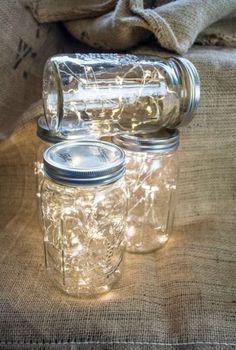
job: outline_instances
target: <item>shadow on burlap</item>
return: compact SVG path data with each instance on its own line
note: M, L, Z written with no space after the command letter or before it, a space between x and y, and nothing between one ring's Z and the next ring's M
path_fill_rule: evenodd
M210 48L206 49L195 46L186 57L192 60L199 70L202 82L202 99L197 115L188 127L181 129L181 144L179 152L181 163L178 204L174 232L166 247L154 253L141 256L126 254L124 275L111 293L96 299L81 300L65 296L51 285L44 268L42 238L37 219L35 190L36 186L33 169L38 141L35 135L36 125L34 117L40 114L41 108L37 105L25 114L25 123L17 128L10 138L0 144L0 208L1 213L0 228L0 245L1 249L0 264L0 348L7 349L156 349L235 349L236 337L235 248L236 207L235 203L236 181L236 140L235 136L236 120L236 50ZM153 50L142 48L142 52L156 54Z

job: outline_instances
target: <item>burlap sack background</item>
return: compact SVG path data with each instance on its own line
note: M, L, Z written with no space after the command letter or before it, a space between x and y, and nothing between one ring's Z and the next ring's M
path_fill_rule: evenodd
M174 51L180 54L186 53L195 41L209 44L209 42L216 44L226 45L235 47L236 33L236 0L180 0L176 1L166 0L91 0L88 5L84 0L78 2L59 0L24 0L32 10L34 16L40 23L44 23L56 21L66 21L65 25L69 32L80 40L96 48L120 50L130 48L154 34L156 43L169 50ZM203 31L210 26L210 31Z
M41 87L39 82L41 78L44 63L48 56L60 50L59 30L57 26L45 25L41 25L32 17L30 12L17 1L2 0L0 8L0 26L1 30L0 39L0 71L1 81L0 104L0 139L3 138L13 130L15 126L15 121L19 119L22 113L29 107L32 102L37 101L41 94Z
M21 120L23 112L34 102L38 100L41 96L42 84L42 74L44 65L48 57L59 52L69 52L77 47L79 50L83 49L79 43L72 40L62 27L57 24L40 24L35 20L26 4L17 0L1 0L0 7L0 74L1 78L0 101L0 140L3 139L13 131L15 126Z
M1 144L0 161L0 201L1 213L0 230L1 261L0 268L0 288L1 292L0 305L0 348L9 349L191 349L233 349L236 345L235 326L236 299L235 286L235 242L236 207L235 199L236 137L235 139L236 113L235 95L236 87L236 50L194 47L187 56L196 64L202 78L202 98L200 108L193 122L187 128L182 129L180 150L181 170L179 185L179 197L174 234L166 247L154 253L142 256L127 254L124 275L120 282L111 293L98 299L78 300L65 296L53 288L45 273L42 243L42 238L37 221L35 191L36 187L33 169L38 141L35 135L35 120L26 123L17 129L12 136ZM35 106L27 115L31 117L40 114L40 106ZM140 51L150 53L150 49L144 49Z
M220 349L227 350L236 348L236 314L235 241L236 209L235 198L236 140L235 136L236 114L235 92L236 88L236 49L195 46L185 55L198 67L202 83L202 97L198 112L192 123L181 131L181 145L179 151L181 166L179 186L179 198L174 233L166 247L154 253L142 256L127 254L124 275L119 283L110 294L97 299L83 300L67 297L53 288L45 272L41 234L37 218L35 193L36 187L33 169L38 143L35 133L35 117L42 113L41 105L37 103L24 113L20 125L9 138L0 143L0 349L110 349L162 349ZM140 53L159 54L155 40L151 46L135 49ZM38 8L45 2L38 0ZM28 92L24 84L21 91Z

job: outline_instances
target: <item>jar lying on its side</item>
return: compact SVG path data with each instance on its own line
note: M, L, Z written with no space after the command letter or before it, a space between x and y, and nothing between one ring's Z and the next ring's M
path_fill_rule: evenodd
M127 210L127 197L124 178L125 168L125 157L123 151L114 145L100 141L82 141L64 142L50 147L44 154L44 169L45 177L42 187L42 208L44 228L44 241L46 268L51 278L58 287L65 292L74 296L87 295L94 295L98 293L107 292L121 275L124 246L124 238Z
M128 226L126 234L127 248L128 252L142 253L146 253L157 249L166 243L172 231L175 208L175 197L178 173L178 159L176 151L179 143L179 134L178 130L163 129L158 132L133 136L131 135L116 135L113 140L116 144L125 149L127 166L126 179L128 190Z
M119 134L125 132L133 133L157 130L164 127L175 128L188 124L191 120L198 105L200 97L200 78L194 65L187 58L179 57L165 58L150 56L138 56L126 54L105 54L93 53L83 54L75 53L57 55L48 59L45 66L43 77L43 100L45 114L50 130L64 130L64 121L69 120L73 128L80 128L94 130L102 136Z

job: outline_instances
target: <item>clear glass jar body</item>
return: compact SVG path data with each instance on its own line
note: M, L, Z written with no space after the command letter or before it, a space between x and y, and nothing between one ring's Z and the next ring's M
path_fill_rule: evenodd
M63 130L65 120L69 120L73 128L79 128L91 130L102 135L111 135L125 131L134 132L158 129L165 126L174 127L190 120L190 116L196 107L198 96L196 97L195 89L199 78L193 65L187 59L167 59L152 57L146 57L130 55L106 54L74 54L72 55L58 55L49 59L45 65L43 81L43 97L45 113L50 130ZM189 70L195 74L189 74Z
M164 245L167 241L172 231L174 218L176 199L176 190L178 174L178 158L177 153L167 153L161 154L129 151L125 150L127 167L126 174L126 180L128 191L128 217L127 221L128 227L126 233L127 251L135 253L145 253L153 251Z
M70 295L79 296L94 295L108 291L119 278L122 270L122 266L124 246L124 235L126 222L127 206L127 198L124 177L112 184L94 187L90 186L83 187L81 186L72 187L58 184L46 177L42 186L42 207L44 231L44 243L46 268L53 282L62 290Z
M39 143L36 152L36 160L34 166L34 171L36 178L36 195L38 199L39 200L40 200L41 194L41 186L44 178L43 169L43 155L44 151L52 145L52 144L41 139L39 139ZM38 206L40 203L40 201L38 201Z

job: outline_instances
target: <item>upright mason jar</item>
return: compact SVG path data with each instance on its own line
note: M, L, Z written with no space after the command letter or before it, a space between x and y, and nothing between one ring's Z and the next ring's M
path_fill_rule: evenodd
M42 207L44 231L44 244L46 268L53 282L63 291L73 296L88 295L94 295L100 293L107 292L121 275L124 246L124 235L126 223L127 207L127 196L124 178L125 168L125 159L124 152L117 146L101 141L88 140L84 141L63 142L55 145L46 150L44 154L44 171L45 177L42 187Z
M134 132L157 130L163 127L175 128L186 124L190 122L198 105L200 94L200 80L196 69L192 63L185 58L177 57L167 59L163 58L113 54L89 54L58 55L49 59L45 66L43 78L43 98L45 115L47 119L48 125L51 130L64 130L64 121L69 120L73 128L87 128L98 132L102 135L111 135L125 131Z
M125 149L127 170L126 173L126 181L128 189L128 225L126 233L127 251L137 253L145 253L153 251L164 245L167 241L172 231L175 209L175 202L178 173L178 158L176 153L179 143L179 133L177 129L163 129L157 132L137 135L116 135L113 140L116 144Z

